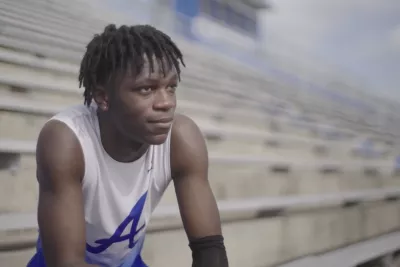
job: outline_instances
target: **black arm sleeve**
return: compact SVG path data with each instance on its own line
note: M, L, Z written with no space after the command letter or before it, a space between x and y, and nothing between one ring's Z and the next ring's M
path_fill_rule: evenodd
M226 251L224 244L224 239L222 235L217 235L215 236L210 236L197 239L191 240L189 245L192 251L192 255L193 261L192 267L229 267Z

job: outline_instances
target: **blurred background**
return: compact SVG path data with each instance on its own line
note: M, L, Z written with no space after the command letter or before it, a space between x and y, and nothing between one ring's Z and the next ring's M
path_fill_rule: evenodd
M37 135L44 122L55 113L72 104L83 103L82 90L78 89L77 72L86 44L109 23L122 24L150 24L170 34L183 51L187 63L178 92L178 110L194 119L200 127L207 141L210 159L209 179L219 204L230 265L234 267L311 267L400 266L400 178L399 173L400 93L398 89L400 68L400 0L96 0L0 0L0 267L23 267L33 254L37 235L36 211L38 190L35 175L35 148ZM176 206L172 184L156 211L148 232L143 257L150 267L191 266L191 255Z

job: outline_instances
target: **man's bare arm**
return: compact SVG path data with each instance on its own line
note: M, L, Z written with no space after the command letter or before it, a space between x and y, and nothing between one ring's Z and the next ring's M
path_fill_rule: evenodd
M228 262L222 236L220 217L217 205L208 180L208 155L205 141L200 130L192 120L184 116L178 115L173 126L171 144L171 166L176 194L184 226L190 242L190 246L193 252L193 267L228 267Z
M82 150L78 140L71 130L64 123L57 121L50 121L44 127L39 136L36 153L37 161L37 177L39 184L39 193L38 220L42 244L47 267L86 267L93 266L85 263L85 253L86 247L84 214L82 190L81 183L84 173L84 160Z

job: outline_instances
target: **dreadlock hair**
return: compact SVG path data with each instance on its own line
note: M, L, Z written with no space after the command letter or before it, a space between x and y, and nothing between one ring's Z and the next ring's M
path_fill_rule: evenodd
M104 32L100 34L96 34L87 46L86 52L81 62L79 77L79 87L84 87L84 102L88 107L92 101L94 89L99 85L103 86L120 71L125 71L130 67L135 74L142 72L146 56L152 73L154 70L154 61L160 63L164 76L167 69L173 67L176 69L180 81L180 64L185 66L182 53L169 36L153 27L149 25L121 26L118 29L113 23L105 27Z

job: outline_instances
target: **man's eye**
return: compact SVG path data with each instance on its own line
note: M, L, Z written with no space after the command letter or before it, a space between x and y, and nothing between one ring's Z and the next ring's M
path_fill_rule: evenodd
M172 85L174 86L169 86L168 89L174 92L176 91L177 87L177 85Z
M138 91L142 94L147 94L151 92L152 90L152 88L150 87L142 87L141 89L140 87Z

